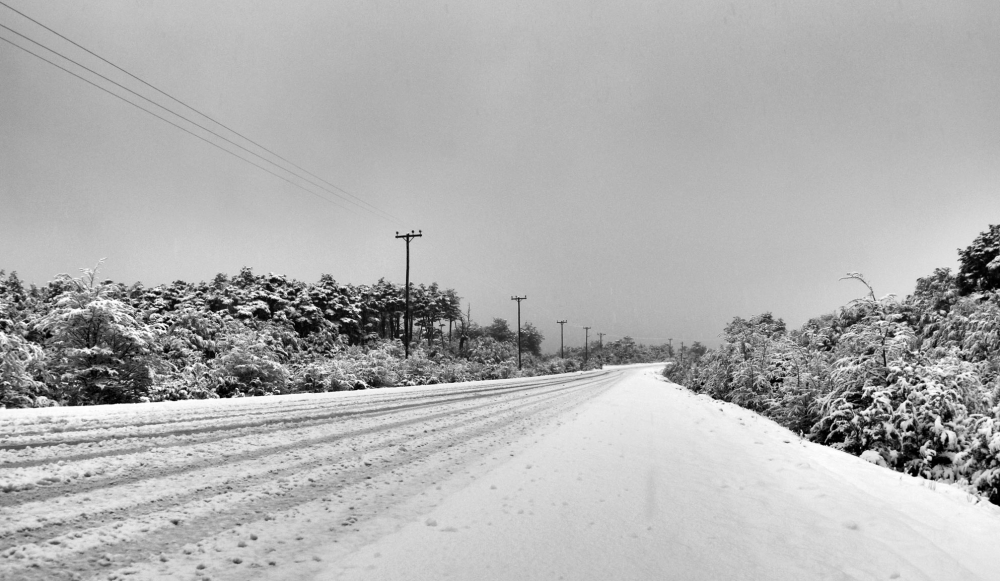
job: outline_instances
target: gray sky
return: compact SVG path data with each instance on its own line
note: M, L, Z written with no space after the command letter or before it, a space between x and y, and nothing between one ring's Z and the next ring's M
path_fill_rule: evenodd
M837 280L850 270L865 273L879 294L911 292L916 278L957 264L955 253L1000 216L1000 33L1000 6L994 2L620 2L336 1L3 1L336 185L399 218L397 222L320 200L10 46L0 42L0 266L37 285L107 257L104 276L124 282L198 281L245 266L315 282L322 272L355 284L404 279L404 246L394 231L422 229L425 236L412 243L412 279L454 288L472 305L473 319L517 318L512 294L528 295L521 312L547 335L546 349L558 349L558 318L568 319L567 344L581 345L584 324L615 338L628 334L647 342L700 340L713 345L729 319L770 310L794 326L863 294L859 284ZM151 97L155 94L0 5L1 22Z

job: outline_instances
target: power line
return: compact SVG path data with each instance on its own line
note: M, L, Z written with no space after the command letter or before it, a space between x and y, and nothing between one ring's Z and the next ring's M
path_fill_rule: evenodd
M9 44L69 74L163 121L229 154L287 182L292 185L342 209L353 212L353 210L296 183L283 176L274 172L215 143L172 121L121 96L46 58L1 36L0 40Z
M629 334L605 333L605 336L623 338L628 337L638 341L647 341L651 342L658 341L665 344L669 338L659 337L653 337L637 336ZM535 309L541 311L544 315L554 317L554 314L543 306L537 306ZM584 329L584 326L573 324L568 324L571 328Z
M25 35L0 23L0 28L5 29L54 54L103 79L169 113L184 120L221 139L255 156L264 161L309 183L321 189L325 189L310 180L303 178L299 175L282 167L274 162L263 157L256 153L209 129L198 123L193 121L142 95L101 74L62 54L40 43ZM182 128L158 115L154 114L154 116L170 123L176 127ZM278 175L271 171L267 170L261 166L254 163L256 167L264 169L273 175ZM35 56L40 56L30 51L27 51ZM71 72L62 67L58 67L67 72ZM246 161L250 161L240 156L236 156ZM187 132L197 136L198 135L186 130ZM290 183L294 183L287 179L284 180ZM42 58L51 64L56 64ZM74 76L86 80L79 76L74 74ZM125 100L131 104L135 104L130 101ZM152 113L144 108L140 107L148 112ZM305 190L311 193L315 193L309 190ZM320 196L322 200L327 198ZM343 196L337 196L343 199ZM22 49L19 45L15 45Z
M318 188L336 196L347 202L351 203L370 213L382 214L378 217L392 221L399 222L397 218L365 202L371 209L367 208L356 202L346 198L346 197L319 184L269 159L202 125L127 87L59 52L7 26L0 24L0 27L58 56L120 88L177 117L186 121L208 133L213 135L276 167L282 171L286 172ZM297 165L272 152L204 114L179 101L183 105L215 123L223 127L242 138L293 166L298 167ZM118 69L148 85L161 93L166 94L117 66L68 39L66 40L83 49ZM24 17L65 39L65 37L32 19L26 16ZM13 43L10 43L51 64L55 64L19 46ZM353 198L357 198L351 194L332 184L329 185L345 193ZM0 4L24 16L22 13L11 8L2 2ZM314 177L329 184L330 183L315 175ZM67 72L71 72L62 67L58 67ZM161 119L166 120L158 115L154 115ZM78 75L73 75L81 79L83 78ZM307 173L313 174L305 170L301 170ZM273 175L278 175L273 172L269 172ZM252 164L258 167L262 167L256 164ZM236 156L245 160L246 158ZM167 95L172 99L177 100Z
M338 186L309 171L244 135L188 104L135 75L42 23L12 7L4 2L0 1L1 5L68 42L116 69L190 110L220 126L277 158L321 181L374 210L381 213L385 216L397 221L397 218Z

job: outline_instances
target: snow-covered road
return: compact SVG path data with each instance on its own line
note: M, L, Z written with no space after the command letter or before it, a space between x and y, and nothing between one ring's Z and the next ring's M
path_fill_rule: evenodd
M421 500L446 489L437 486L467 466L484 463L498 447L526 438L607 389L621 377L622 371L596 371L581 374L367 391L133 405L0 411L0 580L118 579L215 579L292 578L369 541L422 509Z
M663 366L634 366L622 369L550 378L274 398L72 409L14 410L0 415L0 488L10 491L0 495L0 579L188 579L192 580L475 579L841 580L852 579L1000 580L994 546L1000 535L1000 511L952 487L910 478L800 439L768 420L667 383L656 373Z
M325 579L752 580L808 580L887 579L961 581L1000 579L996 543L1000 536L1000 511L953 488L903 476L830 449L802 441L775 424L735 406L720 403L662 382L649 367L631 370L625 380L565 419L564 423L491 470L470 471L468 484L449 494L436 497L437 505L399 529L324 567L310 578Z

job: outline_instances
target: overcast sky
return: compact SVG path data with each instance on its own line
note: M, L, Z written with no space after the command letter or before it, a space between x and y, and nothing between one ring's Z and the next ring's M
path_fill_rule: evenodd
M37 2L1 0L395 218L367 211L320 190L327 202L191 136L7 44L0 41L0 267L38 285L106 258L104 277L150 286L179 279L197 281L246 267L315 282L323 272L353 284L404 280L405 248L394 232L422 228L424 236L412 243L412 280L457 289L479 323L517 316L512 294L527 295L521 315L543 331L547 350L558 349L559 319L567 319L566 344L582 345L584 324L615 339L628 334L648 343L701 341L713 345L731 317L771 311L794 327L863 294L861 284L837 280L850 270L865 273L878 294L910 294L917 278L957 263L957 252L1000 217L1000 3L773 0L769 2L315 1L74 0ZM193 114L0 5L0 22L194 119ZM46 54L2 27L0 36Z

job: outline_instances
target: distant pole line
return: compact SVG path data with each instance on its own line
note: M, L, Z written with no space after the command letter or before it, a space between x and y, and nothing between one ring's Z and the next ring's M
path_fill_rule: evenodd
M560 320L556 321L560 326L560 358L565 360L564 351L564 326L567 322L567 320Z
M401 236L397 230L395 237L397 239L404 239L406 243L405 307L404 320L404 342L405 358L408 360L410 339L412 331L411 328L412 322L410 312L410 242L415 238L422 237L422 230L416 233L412 231Z
M520 311L521 301L526 300L526 295L524 296L512 296L511 299L517 301L517 309L518 313L517 326L517 341L518 363L518 370L522 369L521 352L521 322Z
M585 349L584 366L587 362L589 357L589 331L592 327L586 326L582 328L584 328L585 332Z
M156 87L63 35L4 3L0 0L0 5L5 7L81 49L154 90L225 129L293 167L325 183L353 199L347 199L342 195L295 172L172 110L156 102L43 44L0 23L0 27L66 60L83 69L173 115L180 118L270 164L322 190L326 191L371 213L382 214L378 217L399 223L399 219L307 170L200 111ZM28 50L5 39L1 39L11 44L117 97L122 97ZM183 128L123 98L127 102L179 128ZM276 174L244 158L237 156L261 169ZM201 137L185 129L190 134ZM302 188L286 179L282 178L296 186Z
M601 332L597 333L599 336L600 345L600 349L603 350L603 336L607 334L605 333L599 333Z

